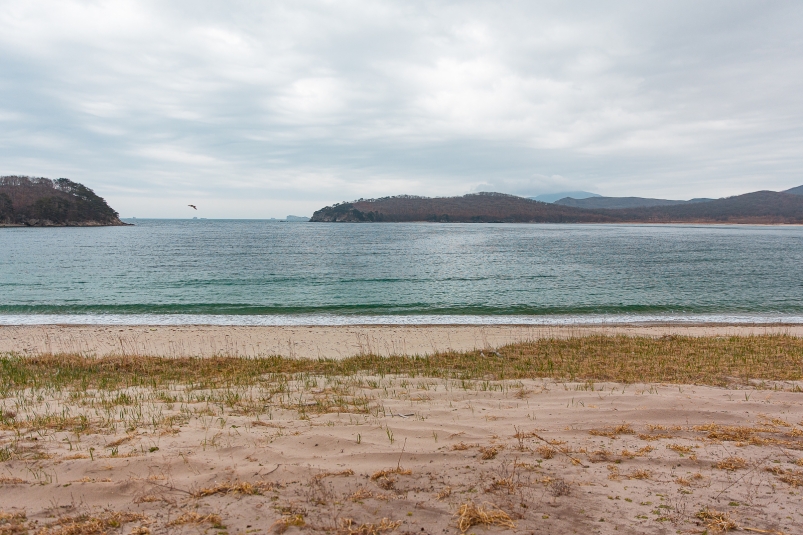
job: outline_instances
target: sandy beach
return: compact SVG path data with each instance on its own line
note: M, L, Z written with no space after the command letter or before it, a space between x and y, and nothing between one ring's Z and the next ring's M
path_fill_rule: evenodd
M0 352L16 351L22 358L5 358L0 388L0 533L46 535L216 533L220 534L329 533L338 535L536 533L621 534L714 533L733 529L791 535L803 521L803 381L788 369L798 367L801 326L643 326L555 329L509 326L481 327L75 327L2 327ZM298 357L333 357L339 367L355 354L423 354L443 350L500 349L501 354L473 352L471 358L519 361L518 347L501 345L551 336L581 359L605 341L598 338L587 346L569 339L596 334L648 336L633 348L664 345L664 369L689 365L696 384L521 378L497 379L493 366L477 372L442 363L431 374L370 371L389 359L365 356L363 368L347 373L312 367ZM612 369L618 359L633 355L633 368L662 373L635 353L613 344L619 355L601 366ZM218 359L214 356L255 356L284 354L300 372L279 371L280 359ZM750 346L713 336L784 334ZM714 351L726 343L737 352L753 347L747 360ZM709 336L704 343L665 335ZM719 360L736 368L700 367ZM143 354L168 356L174 359L146 358ZM227 375L227 364L241 371ZM546 346L531 354L540 359Z
M399 533L703 533L716 525L749 527L761 533L795 533L803 520L803 399L800 394L782 390L728 389L686 385L565 383L546 380L487 382L367 376L355 378L310 378L285 384L285 391L256 409L245 400L264 399L264 389L238 390L239 402L208 401L180 389L162 391L160 400L143 390L126 390L127 399L142 399L142 403L119 402L120 395L50 396L14 414L20 433L15 440L10 419L14 404L3 400L6 424L0 438L3 447L14 443L14 456L1 464L0 492L8 526L50 526L42 534L91 533L87 523L128 533L208 533L211 528L230 533L314 532L348 534ZM87 416L80 432L45 417L47 403L56 412ZM362 409L333 406L336 396L367 400ZM488 525L473 524L483 511L497 519Z
M294 326L290 327L220 326L0 326L0 353L16 352L20 354L69 353L97 356L126 355L149 355L169 357L225 355L247 357L277 355L294 358L344 358L359 354L396 355L424 355L446 350L465 351L475 349L495 348L508 344L550 337L560 338L593 335L663 336L668 335L695 336L740 336L756 334L787 334L803 337L803 325L648 325L546 327L511 325L473 326L448 325L394 326Z

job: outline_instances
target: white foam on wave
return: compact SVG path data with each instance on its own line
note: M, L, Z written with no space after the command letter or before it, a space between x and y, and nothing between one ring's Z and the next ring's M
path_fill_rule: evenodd
M582 325L673 324L803 324L803 316L778 314L654 314L566 315L522 316L458 315L356 315L312 314L286 315L207 315L185 314L0 314L0 325L10 326L33 325L209 325L232 326L306 326L369 325L541 325L545 326Z

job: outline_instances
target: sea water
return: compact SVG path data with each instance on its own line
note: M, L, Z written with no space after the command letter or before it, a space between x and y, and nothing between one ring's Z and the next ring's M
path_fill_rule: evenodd
M501 323L561 324L669 321L746 323L803 322L803 226L503 224L355 224L285 223L251 220L136 220L132 227L70 228L0 228L0 324L73 323L163 324L262 324Z

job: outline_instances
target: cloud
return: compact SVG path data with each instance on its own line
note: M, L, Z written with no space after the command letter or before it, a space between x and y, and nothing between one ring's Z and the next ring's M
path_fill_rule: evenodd
M352 198L397 194L452 195L488 188L519 194L535 194L566 189L585 189L609 195L637 195L682 198L734 194L762 188L780 189L802 184L803 86L803 7L796 3L730 2L573 3L415 2L188 2L33 0L0 4L0 172L72 177L93 187L126 215L179 216L187 193L208 199L208 216L257 217L281 216L289 201L297 212Z

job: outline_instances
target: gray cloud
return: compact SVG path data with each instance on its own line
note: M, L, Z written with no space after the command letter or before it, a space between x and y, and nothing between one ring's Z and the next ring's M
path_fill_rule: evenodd
M803 38L803 5L793 2L632 2L615 4L595 2L226 2L33 1L4 3L0 13L0 172L69 177L92 186L126 216L183 216L187 199L198 204L209 217L263 217L302 213L334 201L402 193L446 195L489 189L521 194L536 194L565 189L585 189L611 195L638 195L680 198L734 194L762 188L782 189L803 183Z

